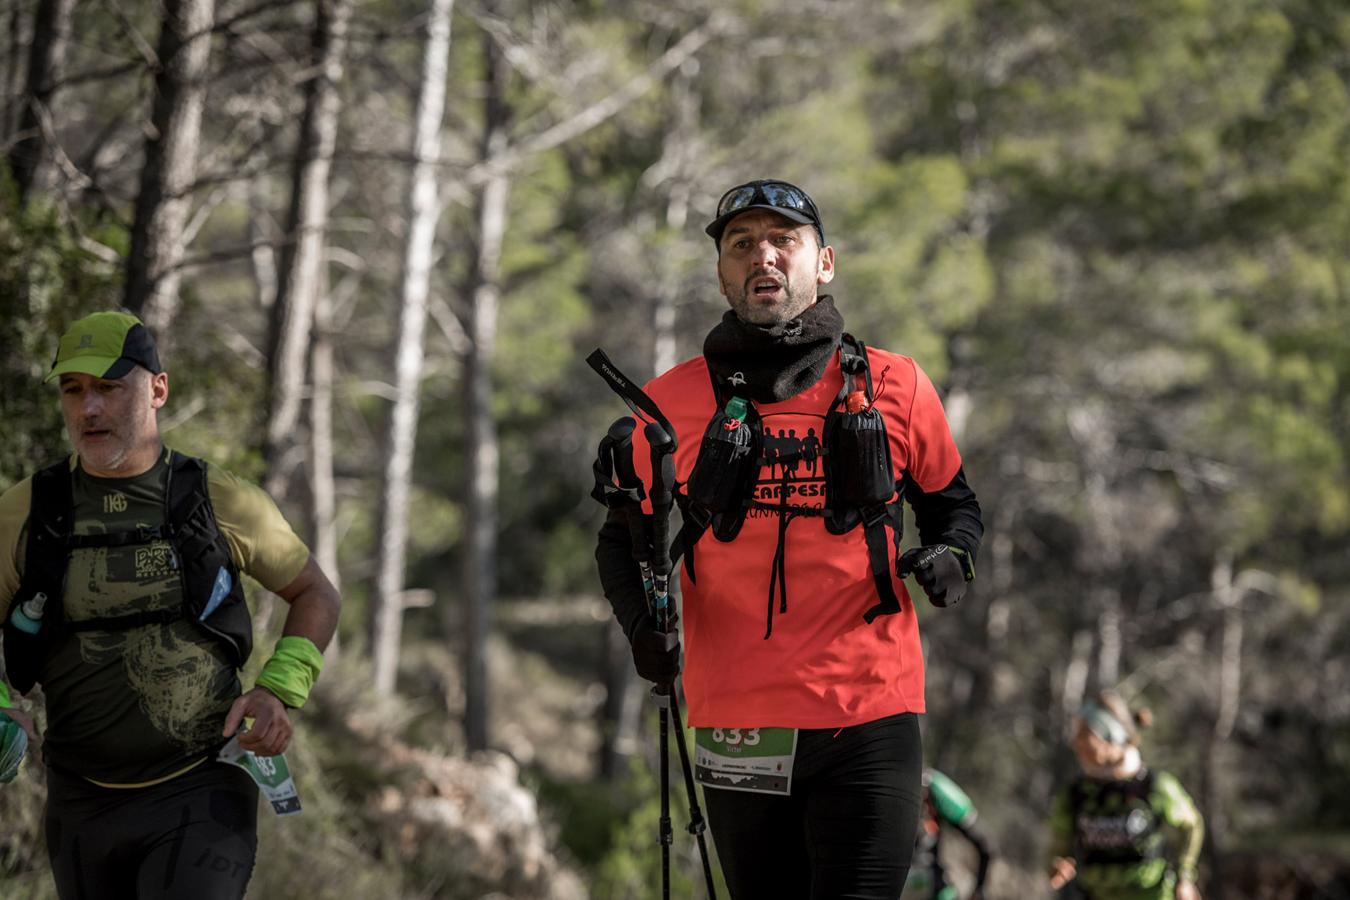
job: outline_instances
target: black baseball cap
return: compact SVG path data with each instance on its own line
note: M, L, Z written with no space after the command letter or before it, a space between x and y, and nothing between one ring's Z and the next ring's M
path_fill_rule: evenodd
M752 209L771 209L796 223L813 225L824 247L825 239L818 209L808 194L800 188L790 183L775 179L760 179L733 187L723 195L717 206L716 218L705 228L705 232L718 244L727 224L740 213Z
M62 374L81 373L104 379L118 379L128 374L137 364L156 374L163 372L154 341L147 327L135 315L119 312L97 312L79 319L61 337L51 371L44 381L49 381Z

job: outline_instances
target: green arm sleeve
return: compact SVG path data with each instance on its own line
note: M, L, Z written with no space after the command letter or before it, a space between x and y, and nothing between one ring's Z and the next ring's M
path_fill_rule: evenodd
M256 681L256 685L267 689L288 707L297 709L303 706L323 666L324 658L313 642L306 638L298 636L284 636L278 641L274 653L264 665Z
M1174 832L1172 844L1176 854L1174 861L1179 877L1193 881L1204 835L1203 819L1193 801L1175 777L1165 772L1159 772L1155 778L1151 802Z
M972 802L966 793L951 779L935 769L930 769L928 773L928 786L929 794L941 820L953 824L964 824L975 820L977 813Z

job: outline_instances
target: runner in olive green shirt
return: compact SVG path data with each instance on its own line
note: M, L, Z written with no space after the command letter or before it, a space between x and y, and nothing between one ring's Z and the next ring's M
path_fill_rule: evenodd
M54 588L59 603L32 588L30 543L39 517L65 511L31 508L37 478L26 478L0 495L0 613L11 680L22 662L36 663L48 720L41 756L48 769L47 839L58 892L62 898L192 897L196 900L236 900L244 895L256 851L256 787L240 769L214 761L218 749L237 732L241 746L261 756L283 753L292 735L288 708L301 706L322 666L322 651L335 631L340 603L337 592L264 491L214 466L174 453L160 441L156 413L168 399L168 381L147 328L131 315L98 312L74 323L62 338L50 379L59 378L62 411L75 453L63 467L45 472L44 486L69 476L70 526L61 551L64 580ZM251 635L213 630L211 622L248 622L237 574L247 574L290 604L282 637L251 691L241 690L238 646L251 646ZM183 524L170 521L169 481L196 472L204 488L205 517L195 506L191 522L221 536L206 551L188 540ZM213 551L226 561L200 617L185 594L201 555ZM1 707L0 721L13 720L36 745L31 716ZM46 638L33 660L13 658L34 635ZM8 706L8 693L0 682L0 706ZM56 610L50 620L44 615L44 601Z
M1123 699L1113 692L1103 692L1082 707L1076 721L1073 747L1083 773L1057 795L1050 819L1050 884L1056 890L1074 878L1088 900L1201 900L1196 883L1196 867L1203 838L1203 820L1190 797L1172 774L1148 769L1141 759L1137 726L1148 725L1152 717L1146 709L1133 714Z

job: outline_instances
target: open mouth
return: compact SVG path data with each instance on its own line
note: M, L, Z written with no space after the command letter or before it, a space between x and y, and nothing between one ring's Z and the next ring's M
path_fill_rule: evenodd
M782 290L783 286L778 280L770 278L760 278L752 281L751 286L751 292L753 296L760 298L770 298L779 294Z

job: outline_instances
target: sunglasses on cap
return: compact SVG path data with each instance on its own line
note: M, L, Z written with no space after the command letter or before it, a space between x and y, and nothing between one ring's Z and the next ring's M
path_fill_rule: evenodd
M814 203L805 191L789 183L776 180L759 180L732 188L723 195L717 206L715 219L705 231L717 241L729 220L742 211L754 208L772 208L785 213L790 218L802 224L810 224L817 230L823 245L824 237L819 213Z
M808 215L815 221L819 221L819 214L812 200L804 191L789 183L777 181L754 182L731 189L720 200L717 209L717 218L756 205L757 198L761 205L797 210Z
M1130 736L1126 727L1115 715L1091 700L1082 706L1077 715L1088 729L1101 740L1114 745L1122 746L1130 743Z

